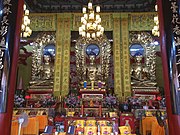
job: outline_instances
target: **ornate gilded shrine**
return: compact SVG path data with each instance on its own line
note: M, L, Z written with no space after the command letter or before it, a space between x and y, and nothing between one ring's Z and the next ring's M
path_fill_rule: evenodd
M106 36L105 35L95 39L91 38L87 39L88 38L81 37L78 39L75 47L76 49L76 67L79 85L78 89L84 105L88 104L92 107L97 104L102 106L102 101L105 95L108 90L108 86L107 86L109 74L110 67L111 49L111 45ZM89 106L84 106L87 107Z
M144 13L100 13L102 20L102 25L106 31L113 31L113 53L114 75L114 90L117 95L122 98L131 95L131 85L129 53L129 31L145 31L149 30L150 32L153 27L153 18L156 13ZM71 34L71 31L78 31L78 27L80 26L80 17L83 15L79 13L59 13L55 14L51 13L52 14L31 14L30 19L32 20L31 27L33 31L39 31L40 26L43 26L43 31L56 31L56 56L55 63L54 82L53 86L55 95L67 95L69 91L69 77L70 71L69 67L70 59Z
M102 36L104 37L96 38L96 40L83 38L81 37L78 39L75 47L76 49L76 65L78 77L79 82L83 82L86 81L88 85L90 83L92 83L92 81L96 84L100 81L103 83L107 83L107 79L109 74L109 67L111 52L111 46L106 36ZM92 89L96 89L93 87L89 88Z
M29 86L28 93L32 94L33 93L37 93L35 94L42 93L51 93L53 92L54 78L54 68L55 54L56 46L55 48L56 41L55 34L51 32L52 33L40 33L38 34L36 39L35 40L32 44L33 49L32 58L32 70L31 81L29 82Z
M159 90L157 86L156 77L156 54L154 40L149 32L131 32L130 35L130 48L131 70L131 84L134 94L150 94L155 95L159 93Z

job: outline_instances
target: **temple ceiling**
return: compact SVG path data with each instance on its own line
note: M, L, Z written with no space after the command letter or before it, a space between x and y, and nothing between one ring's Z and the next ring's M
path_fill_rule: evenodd
M29 8L30 10L30 12L39 13L54 13L73 12L81 12L83 6L86 6L89 0L25 0L25 2ZM152 12L154 11L154 7L156 3L156 0L93 0L93 5L100 5L101 7L101 12Z

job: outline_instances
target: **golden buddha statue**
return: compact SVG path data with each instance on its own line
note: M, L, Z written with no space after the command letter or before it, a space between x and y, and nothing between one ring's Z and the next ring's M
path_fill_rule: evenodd
M48 55L44 55L44 63L42 73L43 71L43 78L44 80L48 80L52 78L53 76L53 66L51 64L51 57Z
M134 66L133 66L131 70L132 78L137 79L143 80L143 76L144 78L143 74L142 70L143 72L143 67L141 62L142 60L142 55L139 56L136 56L135 58L135 62L136 62Z
M142 55L138 55L136 56L135 57L135 63L132 67L131 70L131 85L134 86L155 86L157 84L153 78L151 78L151 74L150 73L152 69L151 70L151 65L150 67L148 63L149 63L147 60L146 64L143 64L142 61L143 57Z
M104 88L105 83L102 79L101 74L101 67L95 63L95 55L89 55L90 63L90 64L86 66L86 71L84 76L87 76L84 78L86 78L84 82L80 83L83 84L84 88L87 87L85 88L89 88L93 90L95 89L99 90L97 89L101 90L101 88Z
M53 65L51 61L51 56L49 55L44 55L43 58L43 63L40 70L40 78L41 79L37 80L30 81L30 87L33 86L46 86L44 85L48 86L52 86L53 85L53 81L54 69Z
M95 57L96 56L92 55L90 57L90 64L91 65L87 66L86 70L87 74L87 79L91 81L96 81L97 68L94 61L95 61Z

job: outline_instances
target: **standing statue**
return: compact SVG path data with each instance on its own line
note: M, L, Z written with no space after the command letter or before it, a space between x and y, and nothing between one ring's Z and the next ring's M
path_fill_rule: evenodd
M42 74L43 72L42 76L43 80L47 80L52 79L53 75L53 66L51 64L51 59L50 55L44 55L44 61L43 70Z
M147 76L145 74L147 73L143 70L145 69L142 64L141 62L143 57L141 56L143 55L137 55L139 56L135 56L135 66L134 64L131 70L132 78L140 80L145 80Z

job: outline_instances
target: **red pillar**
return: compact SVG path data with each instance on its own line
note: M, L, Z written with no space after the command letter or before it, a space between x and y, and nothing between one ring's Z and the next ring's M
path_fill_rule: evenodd
M176 55L178 53L178 49L180 49L180 43L179 45L175 44L174 36L175 37L179 36L180 37L179 33L173 33L175 32L173 28L175 24L173 24L172 19L173 19L173 15L176 11L172 11L172 2L176 4L178 6L177 7L173 9L177 10L177 16L178 15L176 19L179 23L180 22L179 13L179 6L180 0L157 0L158 6L158 14L160 22L160 42L162 54L163 71L165 93L166 103L167 109L168 121L169 135L176 135L180 133L180 89L179 91L180 78L178 78L178 73L180 76L180 65L177 64L180 59L180 57Z
M24 0L8 0L10 1L4 0L0 0L0 10L4 12L0 15L0 43L0 50L2 55L1 56L2 63L0 64L1 68L0 81L1 85L0 92L0 135L10 135L11 124L12 116L14 101L14 95L16 83L17 64L19 52L20 35L21 21L22 23L23 8ZM10 9L9 11L5 9Z

